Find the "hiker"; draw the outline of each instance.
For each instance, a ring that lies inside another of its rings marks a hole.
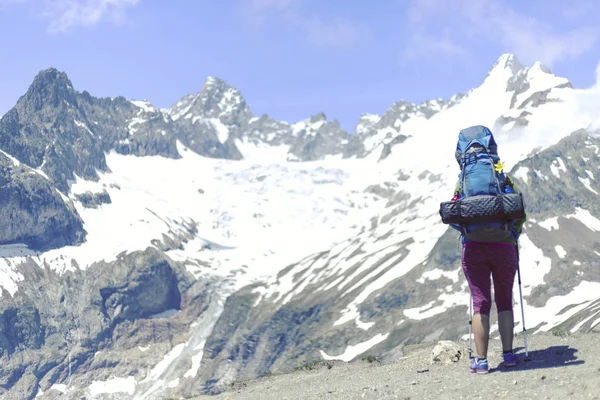
[[[489,222],[467,226],[454,224],[449,224],[461,233],[462,249],[462,268],[470,288],[473,304],[472,326],[477,354],[473,359],[470,368],[473,373],[489,373],[487,357],[490,325],[489,318],[492,300],[490,274],[493,280],[495,305],[497,309],[499,330],[502,342],[504,366],[511,367],[517,364],[518,356],[513,353],[514,320],[512,301],[512,293],[515,276],[518,268],[518,241],[526,216],[523,208],[521,218],[505,222]],[[455,156],[461,170],[452,201],[479,195],[496,195],[500,193],[519,193],[514,183],[503,171],[504,167],[498,156],[496,143],[490,130],[484,126],[473,126],[460,131]]]

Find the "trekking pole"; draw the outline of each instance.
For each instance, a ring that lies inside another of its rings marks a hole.
[[[469,355],[469,359],[472,359],[472,349],[473,345],[472,344],[473,340],[472,329],[473,305],[472,297],[472,293],[469,288],[470,297],[469,304],[469,322],[468,320],[469,328],[469,350],[468,348]],[[460,236],[458,242],[459,252],[461,247],[460,245],[461,243]]]
[[[517,243],[516,250],[517,248],[517,262],[518,260],[517,270],[519,290],[520,298],[520,302],[522,318],[522,329],[524,337],[525,357],[525,361],[529,361],[526,330],[524,308],[522,292],[522,286],[520,270],[520,263],[519,248]]]
[[[472,294],[470,294],[469,309],[469,358],[472,359],[472,342],[473,338],[472,333]]]

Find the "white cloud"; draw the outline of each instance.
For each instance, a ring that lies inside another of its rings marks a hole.
[[[15,2],[32,2],[39,15],[43,18],[49,20],[49,25],[48,30],[53,33],[64,32],[76,26],[92,26],[104,21],[109,21],[115,23],[121,23],[125,22],[125,17],[126,9],[139,3],[140,0],[7,0]]]
[[[407,21],[412,31],[404,50],[405,57],[414,55],[414,49],[422,44],[421,53],[427,50],[452,55],[463,55],[457,49],[463,49],[468,45],[498,45],[506,52],[511,52],[527,63],[541,61],[550,66],[559,60],[577,57],[591,50],[600,41],[600,28],[596,26],[581,26],[571,29],[563,29],[561,23],[559,28],[537,18],[517,11],[509,6],[509,2],[502,0],[408,0]],[[597,3],[581,2],[577,3],[587,11],[591,5],[599,9]],[[557,18],[565,17],[564,13],[559,12]]]
[[[103,20],[110,20],[113,22],[122,22],[125,17],[125,12],[126,8],[137,4],[141,0],[45,0],[46,6],[45,14],[51,19],[50,30],[58,32],[65,31],[74,26],[91,26],[96,24]]]
[[[241,0],[239,4],[246,20],[256,27],[260,27],[270,22],[283,22],[288,26],[300,31],[306,39],[315,44],[330,47],[349,47],[361,41],[369,34],[369,30],[364,24],[345,18],[339,17],[325,18],[319,15],[302,12],[301,7],[302,0]]]

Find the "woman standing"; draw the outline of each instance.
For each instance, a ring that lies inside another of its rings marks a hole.
[[[526,216],[509,224],[497,223],[472,224],[468,226],[450,225],[461,233],[462,247],[462,268],[469,285],[473,301],[473,312],[472,325],[477,355],[473,360],[470,368],[473,373],[489,373],[487,356],[488,350],[490,325],[489,318],[492,303],[491,288],[492,280],[494,287],[494,298],[498,314],[499,331],[502,343],[504,366],[508,367],[515,366],[518,361],[517,355],[513,353],[514,321],[512,302],[512,293],[515,275],[518,268],[518,241]],[[497,146],[490,130],[483,126],[475,126],[461,130],[455,158],[461,167],[459,178],[452,201],[472,196],[505,193],[519,193],[511,178],[504,174],[502,163],[497,154]]]

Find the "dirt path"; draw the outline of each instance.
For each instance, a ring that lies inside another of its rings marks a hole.
[[[291,374],[266,377],[255,381],[236,382],[226,393],[215,396],[199,396],[195,400],[226,400],[345,399],[497,399],[600,399],[600,334],[591,333],[586,335],[556,336],[552,334],[541,334],[528,337],[530,361],[521,363],[513,369],[497,368],[501,360],[500,341],[491,341],[489,358],[492,371],[486,375],[470,374],[468,353],[458,362],[448,365],[430,363],[431,352],[435,342],[406,348],[405,355],[396,362],[384,365],[362,361],[349,364],[339,362],[321,365],[314,369],[297,371]],[[522,344],[522,337],[517,337],[515,344]],[[525,351],[521,348],[519,352],[522,358]]]

